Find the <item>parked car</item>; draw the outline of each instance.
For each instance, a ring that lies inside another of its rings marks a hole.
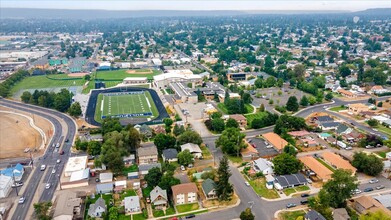
[[[294,203],[290,203],[286,205],[286,208],[291,208],[296,207],[296,204]]]
[[[384,185],[380,185],[376,187],[377,190],[384,189],[386,187]]]
[[[373,188],[368,188],[364,189],[364,192],[370,192],[374,190]]]
[[[18,202],[19,204],[23,204],[25,200],[25,197],[22,196],[19,200]]]
[[[193,214],[189,214],[191,215],[188,215],[184,218],[188,219],[193,218],[196,216]]]
[[[312,180],[310,178],[306,178],[307,182],[310,184],[312,184]]]
[[[182,170],[180,171],[185,171],[185,169],[186,171],[185,166],[181,165],[180,169]]]
[[[48,182],[45,186],[46,189],[49,189],[51,186],[50,182],[49,184]]]
[[[250,186],[249,182],[247,180],[245,183],[246,186]]]
[[[95,182],[100,182],[100,180],[101,179],[97,178],[96,177]]]
[[[23,182],[15,182],[17,183],[13,183],[11,187],[13,188],[23,186]]]
[[[299,202],[302,204],[303,205],[308,204],[308,200],[303,200]]]
[[[63,155],[64,153],[63,149],[60,153],[60,155]]]
[[[52,174],[55,174],[56,172],[56,171],[53,167]]]
[[[57,164],[61,163],[61,160],[59,159],[58,158],[56,162]]]
[[[188,167],[189,168],[193,168],[193,164],[189,164]]]
[[[358,189],[356,189],[352,191],[352,193],[353,195],[362,193],[362,191]]]
[[[41,165],[40,170],[43,171],[46,169],[46,165]]]
[[[309,197],[309,194],[305,193],[303,194],[301,194],[301,197],[305,198],[303,197]]]
[[[372,179],[368,182],[371,184],[378,183],[380,181],[377,179]]]

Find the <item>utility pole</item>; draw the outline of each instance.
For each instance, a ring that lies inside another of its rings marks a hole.
[[[13,184],[15,185],[16,195],[19,196],[18,193],[18,188],[17,190],[18,187],[15,181],[14,170],[14,169],[15,168],[11,167],[12,168],[12,172]]]

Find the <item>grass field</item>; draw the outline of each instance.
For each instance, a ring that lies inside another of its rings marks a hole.
[[[131,117],[147,117],[156,118],[159,114],[157,109],[155,105],[149,92],[146,92],[138,94],[127,94],[125,93],[117,95],[108,95],[108,93],[104,94],[103,93],[98,95],[97,103],[95,113],[95,120],[99,122],[102,120],[102,116],[113,116],[120,115],[131,114],[152,113],[152,116],[145,115],[135,116]]]
[[[57,87],[61,87],[80,86],[84,85],[85,81],[84,79],[79,79],[72,77],[70,77],[66,74],[58,74],[56,75],[50,75],[49,78],[44,75],[38,76],[32,76],[24,78],[21,82],[17,83],[13,88],[12,86],[11,92],[14,93],[18,92],[19,90],[32,89],[50,88]],[[54,79],[49,79],[52,78]],[[60,80],[63,79],[65,80]]]
[[[123,69],[119,69],[121,70],[105,71],[99,71],[95,73],[94,74],[94,75],[96,79],[107,80],[117,80],[122,81],[124,78],[129,77],[148,77],[146,78],[151,79],[156,75],[160,74],[162,73],[158,70],[140,69],[134,70],[133,69],[134,73],[130,73],[128,72],[133,70]]]
[[[280,219],[285,220],[295,220],[299,218],[300,216],[304,216],[305,214],[306,213],[302,210],[297,210],[299,211],[288,211],[280,213]]]
[[[224,114],[228,114],[228,110],[224,104],[225,103],[218,103],[218,105],[217,106],[220,111]],[[246,112],[248,113],[252,113],[254,109],[250,104],[245,104]]]

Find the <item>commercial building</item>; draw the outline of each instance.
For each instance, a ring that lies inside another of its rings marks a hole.
[[[288,145],[288,142],[280,137],[279,135],[273,132],[269,132],[262,135],[262,136],[265,140],[269,144],[273,147],[279,152],[281,152],[286,145]]]
[[[84,170],[87,166],[87,162],[88,160],[87,156],[79,156],[75,157],[69,157],[68,161],[65,167],[64,174],[65,177],[70,177],[73,172],[78,171]]]
[[[58,198],[55,204],[56,204],[55,208],[54,209],[53,219],[56,220],[68,220],[83,218],[83,213],[81,213],[81,198],[78,198],[76,193],[72,192],[68,192],[65,194],[61,194]]]
[[[162,74],[158,75],[152,77],[154,78],[153,86],[158,88],[159,89],[163,89],[168,87],[170,83],[175,82],[180,82],[191,83],[193,88],[196,85],[201,84],[202,80],[202,77],[198,75],[190,74],[182,74],[175,72],[170,72]]]
[[[8,196],[12,188],[13,181],[11,177],[7,176],[0,175],[0,198],[4,198]]]
[[[121,84],[127,85],[144,84],[148,83],[148,81],[147,77],[125,77],[127,78],[123,79],[123,83]]]
[[[332,171],[330,170],[314,158],[315,157],[310,156],[300,157],[299,159],[304,165],[308,170],[306,171],[311,175],[316,175],[318,178],[319,179],[323,181],[326,181],[330,179],[332,174]]]
[[[350,170],[354,176],[357,170],[357,169],[350,164],[349,161],[345,160],[340,156],[335,154],[336,153],[325,151],[327,152],[322,153],[322,155],[321,155],[324,160],[325,161],[332,166],[337,169],[343,169]]]
[[[187,87],[184,82],[173,82],[169,84],[169,86],[172,90],[174,93],[174,97],[173,97],[176,103],[188,103],[193,104],[198,102],[198,96],[193,90],[193,89]]]

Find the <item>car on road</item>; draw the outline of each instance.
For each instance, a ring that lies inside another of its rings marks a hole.
[[[376,187],[377,190],[384,189],[386,187],[384,185],[380,185]]]
[[[58,158],[56,162],[57,164],[61,163],[61,160],[59,159]]]
[[[63,155],[64,153],[63,149],[60,153],[60,155]]]
[[[310,178],[306,178],[307,182],[310,184],[312,184],[312,180]]]
[[[328,106],[323,106],[323,109],[326,109],[327,107]]]
[[[23,186],[23,182],[17,182],[13,184],[12,185],[11,187],[13,188]]]
[[[51,186],[50,182],[49,184],[48,182],[45,186],[46,189],[49,189]]]
[[[95,182],[100,182],[100,180],[101,179],[97,178],[96,177]]]
[[[25,200],[25,197],[22,196],[19,200],[18,202],[19,204],[23,204]]]
[[[245,185],[247,186],[251,186],[250,185],[248,181],[245,181]]]
[[[353,195],[362,193],[362,191],[358,189],[356,189],[352,191],[352,193]]]
[[[193,164],[189,164],[188,167],[189,168],[193,168]]]
[[[55,174],[56,172],[56,171],[53,167],[52,174]]]
[[[302,194],[301,193],[301,197],[305,198],[303,197],[309,197],[310,195],[306,193]]]
[[[186,219],[195,218],[195,215],[193,214],[189,214],[191,215],[188,215],[185,217]]]
[[[354,149],[350,146],[348,147],[346,147],[345,150],[350,150]]]
[[[69,142],[69,139],[66,139],[65,142]]]
[[[43,171],[46,169],[46,165],[41,165],[40,170]]]
[[[296,204],[294,203],[288,203],[286,206],[286,208],[291,208],[296,207]]]
[[[185,169],[186,171],[185,166],[181,165],[180,169],[182,170],[180,171],[185,171]]]
[[[368,182],[371,184],[378,183],[380,181],[377,179],[372,179]]]
[[[364,192],[370,192],[374,190],[374,189],[370,187],[365,189],[364,188]]]
[[[308,200],[304,200],[300,201],[301,205],[303,205],[308,204]]]

